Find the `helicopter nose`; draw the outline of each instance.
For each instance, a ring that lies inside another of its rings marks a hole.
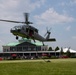
[[[15,32],[16,31],[15,28],[11,28],[10,32]]]

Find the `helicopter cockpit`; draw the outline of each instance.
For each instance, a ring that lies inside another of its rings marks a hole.
[[[21,30],[22,26],[16,26],[12,28],[11,27],[11,32],[16,31],[20,32],[19,31]]]
[[[21,26],[16,26],[12,28],[12,30],[21,29],[23,27]]]

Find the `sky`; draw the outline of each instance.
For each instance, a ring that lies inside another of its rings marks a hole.
[[[70,47],[75,50],[76,50],[76,0],[0,0],[0,19],[13,20],[20,21],[24,21],[24,13],[29,13],[29,20],[34,23],[31,25],[35,27],[39,30],[39,34],[43,36],[45,35],[43,34],[45,34],[47,30],[46,28],[50,29],[51,27],[51,33],[50,38],[52,37],[56,38],[56,42],[50,42],[45,43],[45,44],[54,48],[58,46],[61,47]],[[10,23],[4,22],[0,22],[0,49],[2,49],[2,45],[7,44],[7,43],[16,41],[15,36],[10,33],[10,29],[15,26],[18,25],[23,25],[21,24]]]

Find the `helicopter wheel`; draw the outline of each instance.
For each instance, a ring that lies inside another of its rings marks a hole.
[[[16,40],[18,40],[18,36],[16,36]]]

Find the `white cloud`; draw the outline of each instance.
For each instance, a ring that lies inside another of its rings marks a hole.
[[[33,2],[30,0],[10,0],[4,1],[6,0],[1,0],[0,3],[0,10],[7,10],[5,11],[10,10],[8,11],[12,10],[16,10],[17,11],[22,10],[23,12],[23,10],[27,11],[31,11],[35,9],[36,8],[38,8],[45,3],[45,0],[38,0]]]
[[[37,8],[40,8],[45,2],[45,0],[38,0],[34,1],[28,0],[10,0],[4,1],[6,0],[0,0],[0,18],[6,18],[4,19],[8,18],[6,19],[12,19],[15,15],[15,18],[20,18],[18,17],[19,15],[20,14],[25,12],[29,12],[27,13],[31,12]],[[22,16],[22,15],[21,14],[21,16]]]
[[[0,3],[0,8],[5,10],[10,9],[17,7],[19,1],[17,0],[6,0],[8,1],[2,0]]]
[[[30,12],[37,8],[41,7],[41,4],[42,6],[45,2],[45,0],[39,0],[31,2],[33,1],[31,0],[10,0],[4,1],[6,0],[0,0],[0,12],[4,11],[7,12],[7,11],[10,12],[17,11],[15,12],[20,12],[27,11],[25,12],[29,11]]]
[[[76,0],[71,0],[70,3],[71,5],[76,4]]]
[[[71,27],[72,26],[69,26],[65,29],[68,31],[70,31]]]
[[[6,10],[7,11],[8,10],[9,11],[13,10],[17,12],[18,11],[20,12],[23,11],[21,12],[26,11],[30,12],[36,8],[38,8],[45,3],[45,0],[39,0],[35,1],[27,0],[10,0],[4,1],[6,0],[1,0],[0,3],[0,7],[2,10]]]
[[[59,3],[60,6],[64,6],[67,5],[63,2]]]
[[[76,36],[74,36],[71,38],[76,40]]]
[[[45,12],[38,16],[37,14],[35,17],[37,19],[38,23],[43,24],[45,23],[48,24],[46,23],[51,24],[55,24],[64,23],[71,22],[75,19],[71,17],[63,14],[60,14],[53,9],[55,8],[49,8],[49,9],[45,11]]]
[[[43,5],[45,2],[45,0],[37,0],[33,2],[30,0],[20,0],[20,4],[21,6],[20,5],[21,11],[25,11],[30,12],[35,9],[38,8],[40,8],[42,4]]]
[[[76,0],[66,0],[68,1],[64,0],[58,4],[63,7],[65,7],[63,8],[70,7],[76,5]]]

